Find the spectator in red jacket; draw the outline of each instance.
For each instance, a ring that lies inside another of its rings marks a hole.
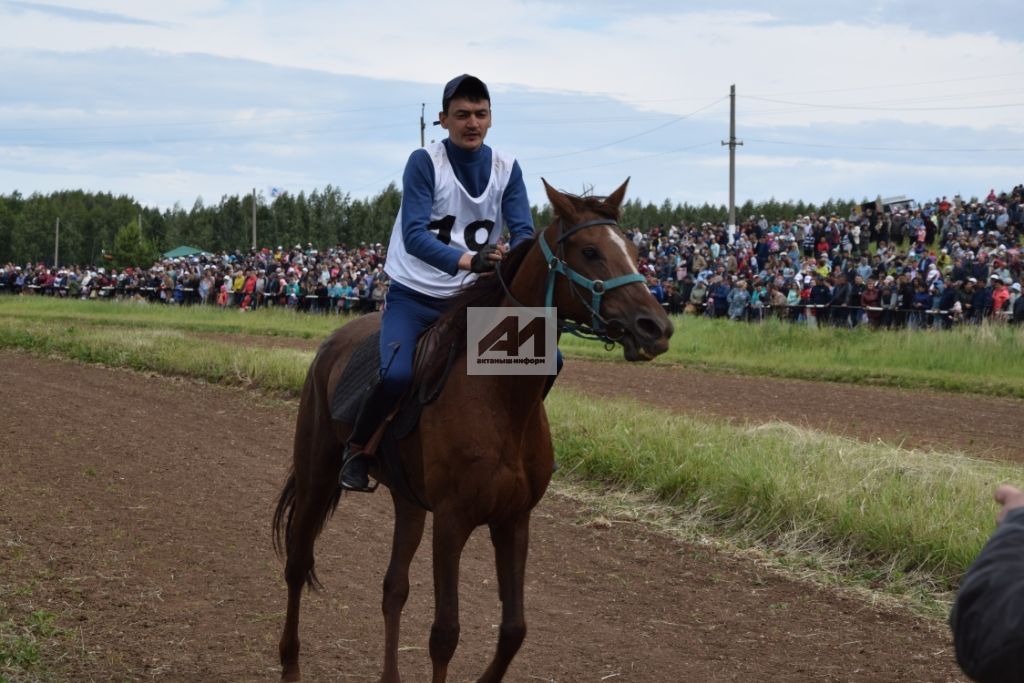
[[[1010,297],[1010,291],[1002,280],[993,276],[992,309],[994,318],[1001,320],[1006,319],[1002,314],[1003,310]]]

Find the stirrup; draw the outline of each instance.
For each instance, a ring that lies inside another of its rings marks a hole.
[[[369,464],[368,456],[360,452],[348,453],[348,448],[346,448],[347,455],[343,453],[343,458],[338,479],[339,487],[344,491],[371,493],[375,492],[379,485],[379,481],[374,480],[372,485],[369,484],[370,479],[368,474]],[[346,471],[349,470],[353,462],[360,458],[364,459],[367,471],[364,475],[366,483],[349,481],[345,479]]]

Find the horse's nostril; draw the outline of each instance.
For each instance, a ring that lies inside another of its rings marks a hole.
[[[659,339],[664,333],[662,327],[657,321],[652,318],[642,316],[637,318],[636,325],[641,333],[651,339]]]

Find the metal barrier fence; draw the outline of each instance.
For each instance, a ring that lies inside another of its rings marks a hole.
[[[771,315],[796,322],[801,318],[819,317],[820,312],[836,312],[847,316],[857,311],[899,315],[903,321],[910,315],[926,316],[930,319],[952,320],[958,316],[968,319],[990,318],[1009,319],[1010,311],[958,311],[950,309],[893,307],[831,304],[799,304],[776,305],[767,304],[747,305],[744,320],[759,321]],[[78,291],[87,293],[79,298],[89,298],[94,291],[97,297],[107,299],[146,295],[159,301],[160,292],[165,292],[169,295],[163,302],[184,305],[216,305],[216,292],[210,291],[207,302],[198,301],[193,295],[199,290],[185,287],[172,289],[144,286],[108,286],[98,288],[82,287]],[[378,301],[371,299],[351,296],[341,297],[322,297],[313,293],[300,296],[308,305],[302,308],[330,309],[343,307],[343,302],[350,302],[344,310],[366,309],[375,311]],[[229,307],[240,307],[240,301],[235,303],[235,297],[252,296],[255,301],[251,308],[273,305],[277,306],[286,305],[289,295],[278,292],[273,294],[259,293],[249,295],[232,292]],[[39,295],[67,296],[70,289],[65,286],[46,287],[32,284],[22,286],[20,291],[28,291]],[[683,312],[692,307],[696,309],[689,314],[708,315],[708,303],[685,302],[680,305]],[[16,293],[17,286],[8,283],[0,283],[0,293]],[[313,302],[325,298],[329,304],[325,307],[312,306]],[[174,301],[174,292],[182,293],[182,301]],[[662,301],[661,306],[668,312],[672,305]],[[716,317],[729,317],[725,314]]]
[[[217,292],[211,291],[207,294],[208,301],[199,301],[193,296],[199,289],[192,287],[169,288],[144,286],[118,286],[90,287],[86,286],[77,288],[80,299],[90,298],[93,293],[103,299],[133,297],[137,295],[147,295],[153,298],[159,298],[160,293],[165,291],[169,296],[165,303],[174,303],[184,305],[217,305],[216,300]],[[27,292],[42,296],[67,296],[72,290],[66,286],[44,286],[32,284],[19,287],[8,283],[0,283],[0,293],[9,293],[14,294]],[[249,293],[230,292],[230,296],[233,302],[235,297],[251,296],[259,301],[257,305],[270,304],[277,300],[282,305],[291,296],[281,292],[270,294],[264,293]],[[354,305],[367,302],[374,303],[374,299],[366,299],[355,296],[335,297],[326,296],[327,300],[339,304],[346,301]],[[298,298],[310,302],[321,299],[317,294],[305,294]],[[175,293],[181,293],[182,301],[173,301]],[[240,305],[232,303],[227,305],[233,307]]]

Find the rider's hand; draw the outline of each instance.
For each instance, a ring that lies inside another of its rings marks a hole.
[[[503,252],[499,245],[489,244],[486,245],[472,257],[470,267],[471,272],[478,273],[482,273],[494,270],[496,264],[502,260]]]
[[[1007,514],[1013,510],[1024,506],[1024,492],[1011,485],[1003,484],[996,489],[994,493],[994,500],[1002,506],[997,516],[997,524],[1002,522]]]

